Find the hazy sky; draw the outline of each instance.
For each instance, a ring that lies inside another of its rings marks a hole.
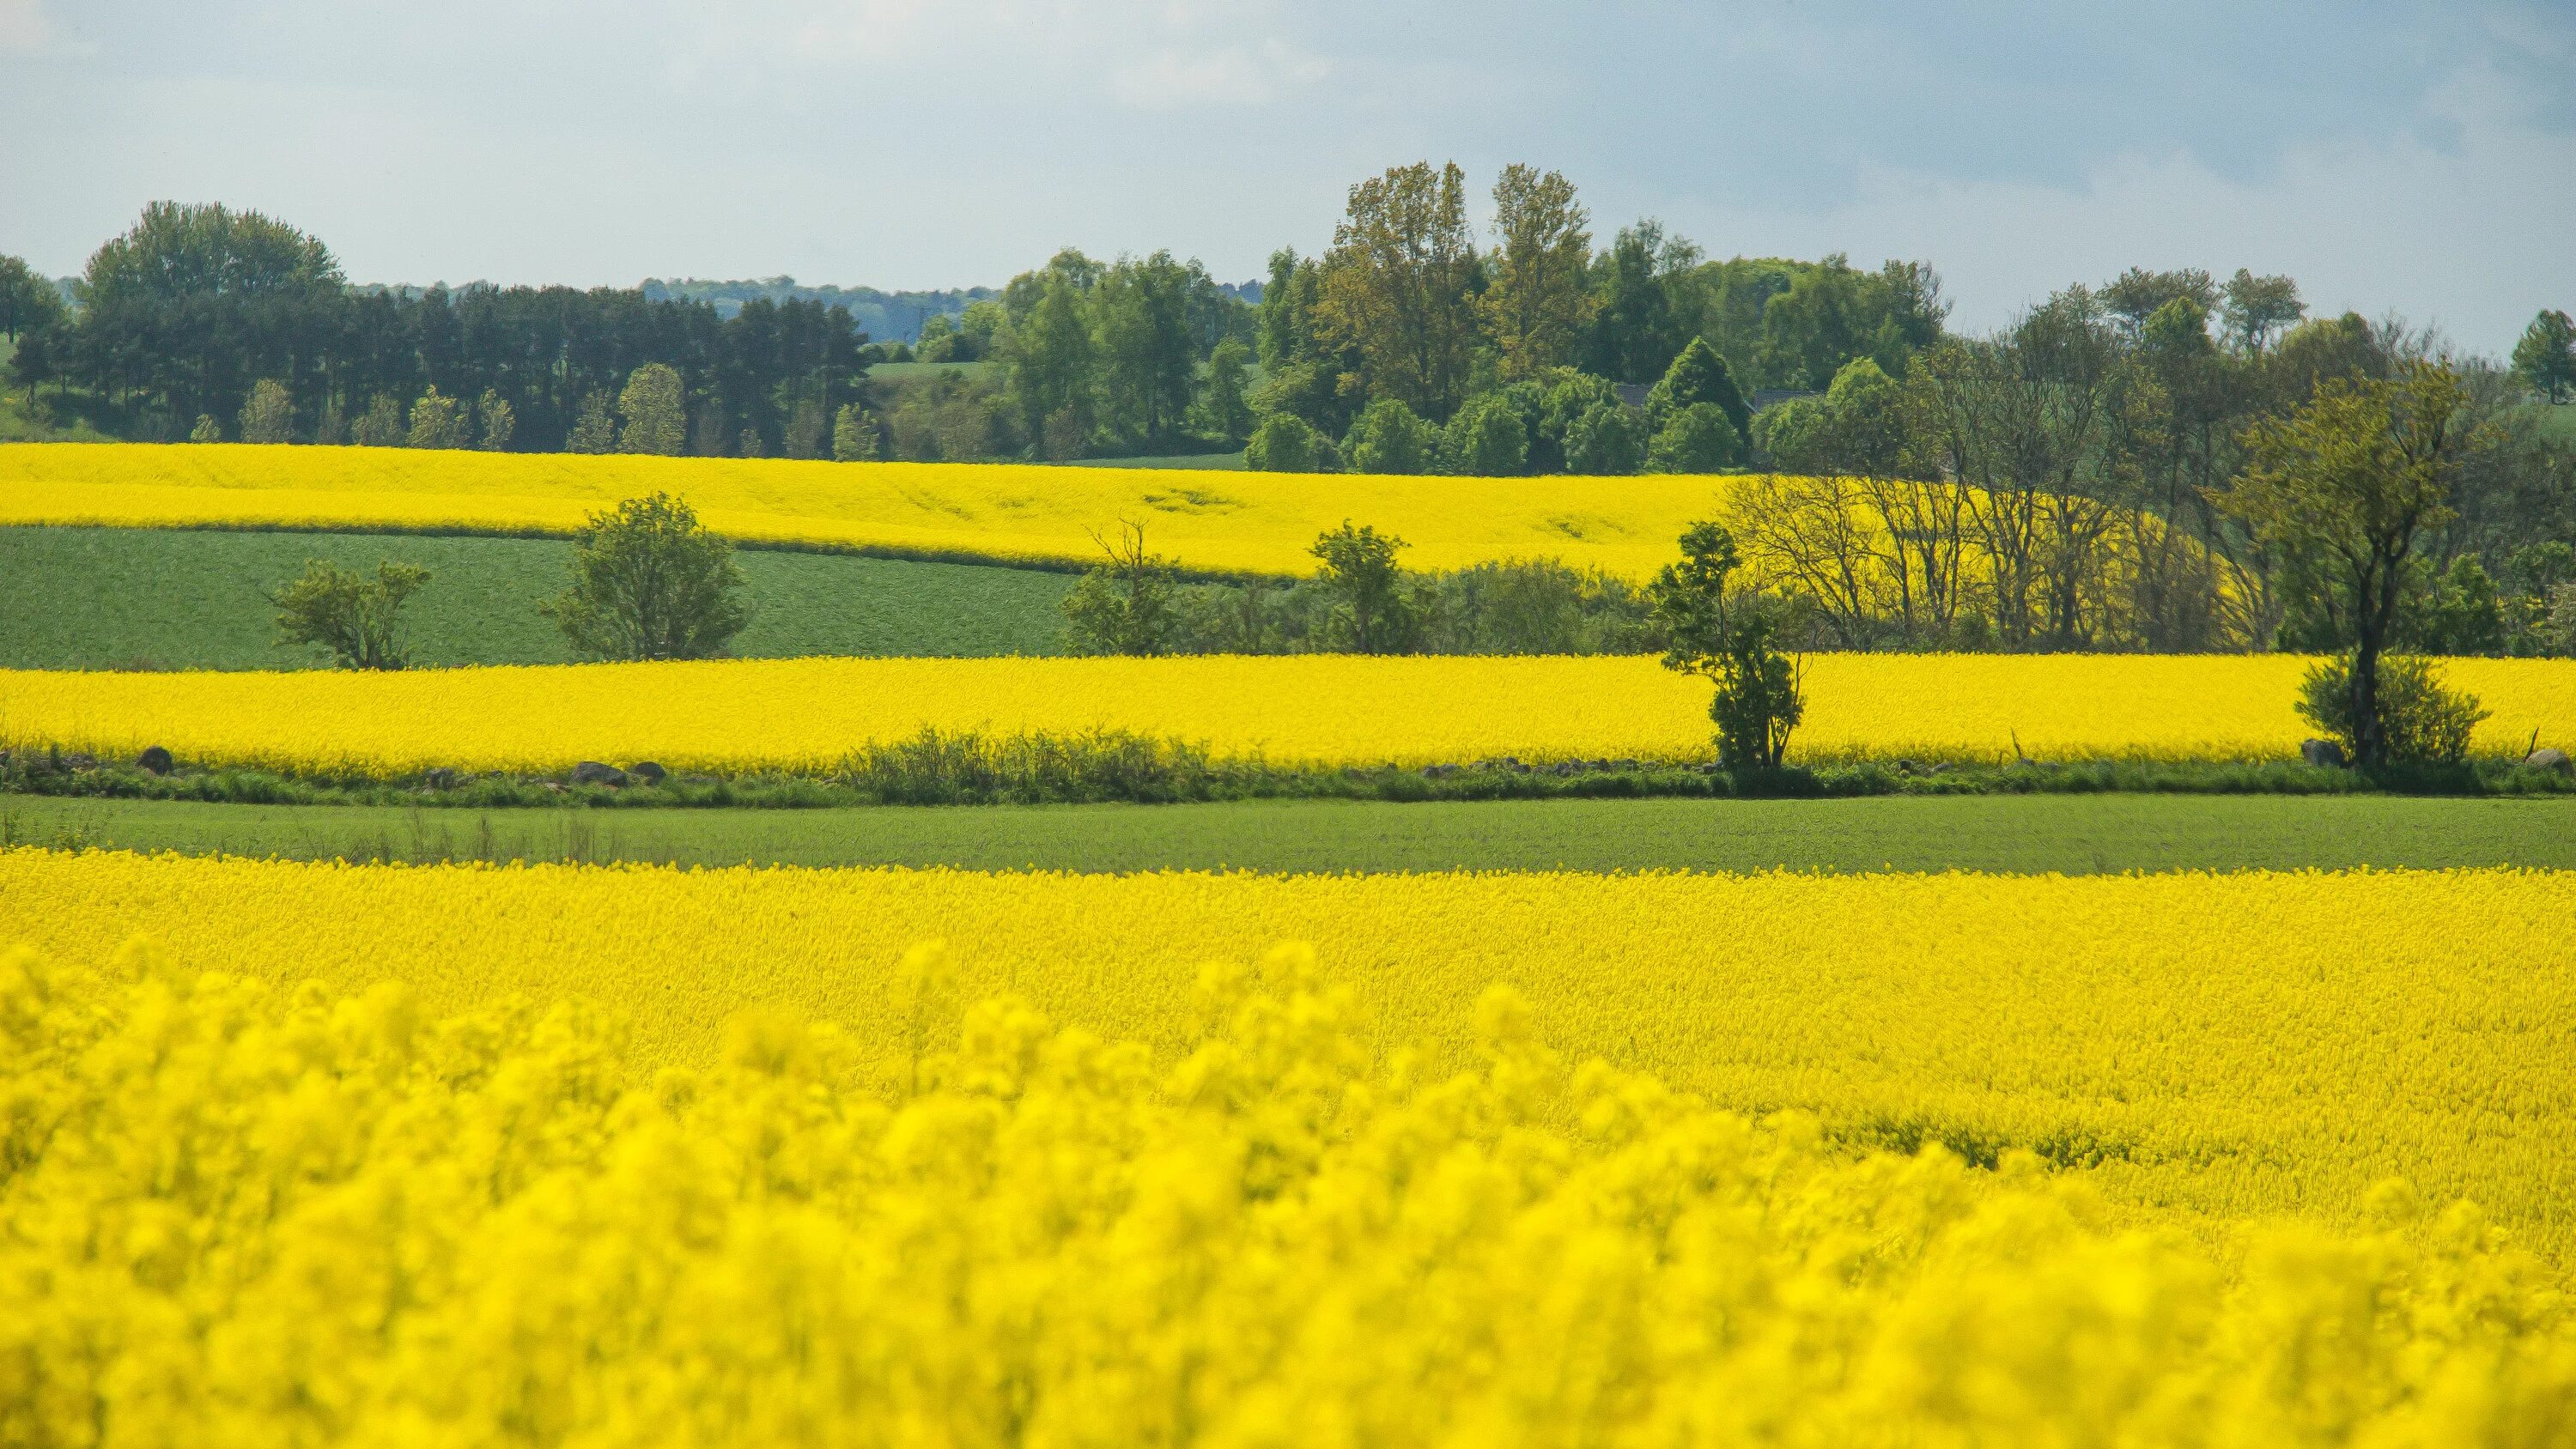
[[[1068,243],[1101,255],[1166,246],[1231,280],[1256,276],[1273,247],[1326,245],[1348,184],[1396,162],[1456,158],[1481,192],[1514,159],[1563,170],[1581,186],[1599,232],[1654,214],[1714,254],[1928,258],[1946,277],[1960,326],[1991,327],[2051,287],[2141,264],[2291,272],[2319,309],[2395,310],[2481,350],[2501,351],[2541,305],[2576,309],[2576,0],[2421,3],[1914,4],[1322,3],[1046,3],[1036,0],[749,0],[613,4],[598,0],[0,0],[0,249],[68,274],[151,199],[217,200],[267,211],[321,235],[357,280],[632,283],[648,275],[763,276],[895,287],[998,283]]]

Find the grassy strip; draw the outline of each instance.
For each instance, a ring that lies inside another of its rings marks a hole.
[[[364,862],[529,861],[822,867],[877,866],[1102,871],[1245,869],[1286,874],[1463,870],[1936,871],[2085,874],[2202,869],[2576,867],[2576,804],[2564,799],[2501,801],[2359,795],[2330,797],[2057,796],[1885,797],[1834,803],[1688,799],[1393,804],[1355,801],[1251,801],[1150,808],[1121,805],[783,811],[736,809],[442,811],[400,806],[271,806],[0,797],[0,844]]]
[[[2099,762],[2013,765],[1872,763],[1763,771],[1621,761],[1533,768],[1510,760],[1425,768],[1308,766],[1213,755],[1198,746],[1112,731],[1075,736],[993,736],[926,729],[912,739],[861,747],[827,773],[669,778],[615,784],[439,770],[395,781],[290,775],[250,769],[177,767],[164,774],[39,748],[0,755],[0,791],[46,796],[268,804],[409,805],[490,809],[544,806],[826,808],[847,806],[1126,803],[1159,804],[1265,799],[1345,799],[1389,802],[1649,798],[1848,798],[1893,795],[2092,794],[2327,795],[2385,793],[2474,797],[2576,794],[2576,776],[2495,760],[2435,769],[2362,772],[2283,762],[2195,763]]]

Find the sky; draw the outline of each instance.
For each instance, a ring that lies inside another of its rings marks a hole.
[[[2540,307],[2576,308],[2576,0],[1912,4],[1270,0],[727,0],[438,0],[0,0],[0,249],[64,276],[152,200],[218,201],[267,212],[322,237],[355,281],[632,284],[648,276],[763,277],[897,289],[999,283],[1068,244],[1101,256],[1168,248],[1230,281],[1258,277],[1276,247],[1326,248],[1350,184],[1396,163],[1456,159],[1481,197],[1514,160],[1562,171],[1579,186],[1602,244],[1616,227],[1652,215],[1711,254],[1930,260],[1967,331],[1994,328],[2053,289],[2141,265],[2292,274],[2315,309],[2401,315],[2473,350],[2501,354]]]

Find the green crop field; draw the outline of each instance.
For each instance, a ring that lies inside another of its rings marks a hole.
[[[558,627],[536,610],[569,583],[570,542],[479,537],[19,527],[0,529],[0,668],[291,668],[320,662],[313,654],[277,646],[272,611],[262,597],[319,557],[362,569],[386,558],[418,563],[433,573],[405,613],[417,663],[431,665],[565,662],[571,657]],[[1059,601],[1072,582],[1070,575],[1025,569],[746,549],[738,553],[753,614],[734,649],[752,657],[852,654],[986,655],[1058,653],[1063,647]]]
[[[2576,802],[2363,797],[2004,797],[1864,799],[1838,802],[1666,800],[1390,804],[1328,801],[1158,806],[945,807],[806,810],[458,810],[325,806],[262,806],[0,797],[0,843],[302,858],[626,860],[696,865],[885,865],[1118,872],[1166,868],[1381,872],[1469,869],[1807,871],[1962,870],[2083,874],[2182,869],[2521,866],[2576,869]]]

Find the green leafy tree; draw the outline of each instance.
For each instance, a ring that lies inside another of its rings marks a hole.
[[[223,441],[220,427],[211,414],[199,414],[190,432],[189,441],[193,443],[217,443]]]
[[[1352,472],[1383,474],[1421,474],[1436,466],[1440,441],[1439,431],[1399,399],[1388,397],[1372,402],[1359,416],[1342,448],[1345,463]]]
[[[1332,603],[1327,631],[1337,644],[1362,654],[1409,653],[1417,640],[1420,621],[1405,588],[1402,572],[1394,558],[1406,545],[1399,537],[1378,534],[1371,526],[1354,527],[1348,520],[1337,530],[1323,533],[1309,551],[1322,565],[1321,582]]]
[[[1032,284],[1036,292],[1025,315],[997,343],[1005,394],[1018,414],[1025,433],[1039,440],[1046,456],[1062,461],[1078,456],[1091,431],[1098,390],[1098,349],[1093,336],[1087,290],[1071,273],[1051,268]],[[1060,427],[1052,423],[1060,417],[1067,419]]]
[[[2411,655],[2387,655],[2379,661],[2376,714],[2367,724],[2355,713],[2354,657],[2342,654],[2317,662],[2303,678],[2298,713],[2353,759],[2361,758],[2367,731],[2382,762],[2409,765],[2457,765],[2465,759],[2476,725],[2490,716],[2475,697],[2447,687],[2429,659]]]
[[[1716,686],[1710,709],[1721,763],[1736,768],[1779,769],[1790,740],[1804,713],[1799,665],[1777,649],[1778,615],[1771,602],[1752,596],[1729,598],[1728,584],[1740,561],[1732,536],[1720,525],[1699,521],[1681,536],[1682,561],[1664,566],[1647,590],[1653,619],[1669,641],[1663,661],[1666,668],[1711,679]]]
[[[621,660],[690,659],[716,656],[748,620],[740,596],[744,580],[727,541],[705,530],[684,500],[657,492],[592,516],[577,541],[571,589],[542,610],[558,621],[575,650],[598,658]]]
[[[1493,339],[1500,375],[1508,381],[1528,378],[1570,360],[1597,305],[1589,287],[1591,237],[1588,211],[1576,200],[1575,186],[1559,173],[1514,163],[1504,169],[1493,190],[1499,241],[1488,263],[1491,282],[1479,302],[1486,332]]]
[[[1510,476],[1526,472],[1530,448],[1529,428],[1521,410],[1506,392],[1481,394],[1462,407],[1444,431],[1443,448],[1450,467],[1463,474],[1478,476]]]
[[[2300,321],[2307,312],[2294,281],[2286,276],[2256,276],[2241,267],[2221,289],[2219,315],[2227,338],[2242,354],[2261,355],[2273,339]]]
[[[627,453],[677,456],[684,450],[687,428],[682,381],[677,371],[665,364],[653,363],[634,369],[619,396],[617,405],[622,424],[618,449]]]
[[[1467,222],[1463,172],[1453,162],[1437,169],[1425,162],[1391,169],[1350,189],[1346,214],[1322,268],[1316,315],[1320,340],[1329,348],[1348,347],[1357,353],[1370,395],[1397,399],[1421,415],[1445,421],[1467,394],[1478,333],[1475,292],[1482,265]]]
[[[481,428],[479,445],[481,449],[495,452],[508,450],[516,429],[516,416],[514,407],[494,389],[487,388],[480,396],[475,409]]]
[[[406,600],[430,579],[430,571],[416,565],[381,560],[373,576],[322,560],[312,560],[303,574],[266,598],[278,611],[276,623],[284,646],[319,646],[330,651],[341,668],[394,671],[406,667],[409,654],[400,635],[399,614]]]
[[[1190,300],[1193,268],[1177,263],[1168,252],[1159,251],[1141,260],[1123,260],[1110,268],[1089,297],[1100,362],[1104,420],[1130,443],[1151,444],[1171,437],[1187,414],[1195,392],[1198,349],[1191,325]]]
[[[594,391],[583,396],[567,440],[567,451],[585,454],[603,454],[617,451],[616,429],[609,398],[604,392]]]
[[[1660,222],[1648,219],[1619,231],[1593,274],[1598,303],[1585,348],[1587,369],[1618,382],[1643,385],[1659,378],[1692,333],[1692,325],[1682,298],[1688,272],[1700,261],[1700,250],[1687,240],[1667,234]]]
[[[253,386],[239,417],[239,436],[244,443],[281,444],[291,441],[293,414],[292,398],[284,384],[274,379],[262,379]]]
[[[1648,395],[1647,410],[1650,424],[1660,430],[1674,413],[1697,404],[1714,404],[1724,413],[1739,439],[1750,435],[1751,412],[1725,360],[1704,338],[1692,337]]]
[[[24,335],[59,321],[66,313],[60,292],[52,280],[34,272],[21,257],[0,255],[0,334],[14,344]]]
[[[1107,557],[1105,563],[1088,570],[1061,602],[1071,643],[1077,652],[1088,654],[1158,655],[1170,651],[1181,622],[1176,606],[1174,572],[1169,561],[1148,551],[1142,524],[1126,522],[1115,541],[1093,536]]]
[[[2565,311],[2545,310],[2539,313],[2517,342],[2510,359],[2514,374],[2552,403],[2565,403],[2576,390],[2576,323]]]
[[[407,447],[430,449],[457,449],[467,446],[469,428],[463,406],[459,400],[442,395],[435,385],[430,385],[412,407],[406,439]]]
[[[847,403],[839,409],[835,419],[832,442],[833,458],[845,462],[876,460],[880,451],[880,429],[874,416],[859,403]]]
[[[1737,462],[1744,444],[1727,413],[1716,404],[1699,401],[1675,411],[1650,443],[1645,467],[1651,472],[1695,474],[1717,472]]]
[[[1195,425],[1206,435],[1231,443],[1246,440],[1252,428],[1253,415],[1247,396],[1247,373],[1252,351],[1241,341],[1232,337],[1219,342],[1207,361],[1206,373],[1193,414]]]
[[[408,433],[399,404],[389,395],[377,394],[352,426],[352,441],[360,447],[399,447],[406,445]]]
[[[1303,418],[1290,412],[1274,412],[1262,421],[1247,442],[1246,465],[1250,470],[1290,473],[1338,472],[1339,455],[1330,439],[1321,434]]]
[[[1568,471],[1585,476],[1633,475],[1644,463],[1647,442],[1645,418],[1641,410],[1614,400],[1596,402],[1568,426],[1563,447]]]
[[[2251,459],[2245,471],[2216,501],[2264,542],[2313,557],[2351,626],[2355,647],[2347,673],[2354,762],[2367,767],[2385,764],[2392,758],[2380,707],[2379,666],[2397,623],[2418,538],[2453,517],[2448,501],[2465,442],[2457,422],[2468,398],[2458,376],[2445,367],[2415,361],[2388,378],[2329,378],[2319,384],[2313,397],[2287,415],[2260,419],[2245,437]]]

